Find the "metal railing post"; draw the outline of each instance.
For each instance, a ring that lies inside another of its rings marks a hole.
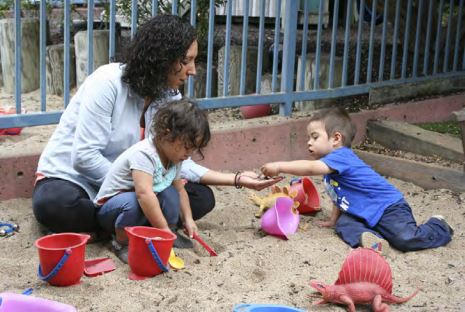
[[[298,13],[298,5],[297,1],[286,1],[285,6],[285,29],[284,33],[283,56],[282,69],[281,92],[287,93],[286,99],[285,103],[280,104],[279,114],[287,116],[291,115],[293,101],[289,94],[293,91],[294,81],[294,71],[296,48],[296,33]]]

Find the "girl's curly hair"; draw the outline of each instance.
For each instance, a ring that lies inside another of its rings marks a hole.
[[[210,140],[211,136],[207,114],[204,110],[202,110],[194,100],[187,98],[181,98],[183,99],[170,102],[166,105],[162,106],[154,115],[151,129],[151,133],[154,138],[154,143],[158,141],[166,140],[173,143],[178,138],[182,140],[186,148],[194,148],[203,159],[202,149],[205,148]]]
[[[130,86],[132,90],[142,97],[147,97],[151,100],[155,100],[162,97],[168,88],[167,83],[167,79],[169,72],[175,70],[174,66],[181,60],[185,58],[188,50],[191,45],[196,39],[196,33],[194,28],[189,24],[181,20],[178,16],[170,15],[159,15],[152,18],[139,28],[126,51],[125,62],[126,66],[122,78],[122,80]]]

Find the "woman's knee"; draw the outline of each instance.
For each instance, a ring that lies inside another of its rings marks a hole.
[[[212,211],[215,206],[215,198],[213,192],[211,188],[205,185],[196,183],[187,183],[185,187],[188,194],[193,216],[194,220],[197,220],[203,217],[211,211]]]

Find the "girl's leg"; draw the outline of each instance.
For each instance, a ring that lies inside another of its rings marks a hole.
[[[178,191],[172,186],[170,186],[156,195],[159,201],[161,209],[166,220],[169,225],[176,225],[179,219],[180,213],[180,200]]]
[[[189,198],[190,205],[192,210],[193,218],[195,220],[201,219],[203,217],[211,211],[212,211],[215,205],[215,200],[213,192],[209,186],[197,183],[189,182],[185,184],[185,188],[188,194]]]
[[[340,217],[339,217],[335,227],[335,230],[338,236],[349,245],[354,248],[360,245],[360,240],[362,232],[371,232],[375,234],[377,233],[368,227],[363,220],[349,214],[345,213],[341,213]]]
[[[392,246],[402,251],[411,251],[437,247],[445,245],[451,240],[451,235],[448,224],[437,218],[431,218],[424,224],[418,226],[415,220],[410,207],[406,201],[402,200],[386,209],[382,217],[375,228]]]
[[[32,200],[32,204],[33,212],[37,221],[53,232],[94,232],[99,230],[96,214],[96,208],[86,192],[78,185],[65,180],[54,178],[46,178],[37,182],[34,190]]]
[[[97,214],[98,220],[103,229],[111,233],[116,233],[118,242],[123,243],[128,240],[124,231],[124,227],[129,226],[135,226],[148,225],[148,222],[139,205],[135,192],[123,192],[109,199],[100,209]]]

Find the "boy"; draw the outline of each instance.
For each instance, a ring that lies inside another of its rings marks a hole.
[[[316,112],[311,118],[307,128],[309,139],[307,144],[311,160],[302,160],[267,163],[260,169],[265,176],[276,176],[282,173],[286,173],[299,176],[316,175],[323,175],[325,186],[334,205],[330,219],[318,224],[325,227],[335,227],[336,233],[348,244],[353,248],[360,246],[377,249],[380,253],[384,247],[384,253],[388,252],[389,244],[401,251],[411,251],[442,246],[451,241],[453,230],[442,216],[433,216],[424,224],[417,226],[410,207],[404,198],[403,194],[359,158],[350,147],[356,132],[355,126],[347,112],[339,108]]]

